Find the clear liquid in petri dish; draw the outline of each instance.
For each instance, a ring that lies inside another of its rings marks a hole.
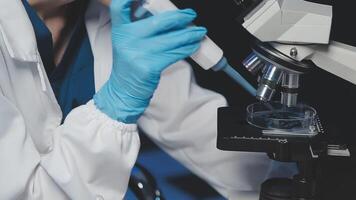
[[[306,105],[301,104],[294,107],[287,107],[279,103],[267,103],[269,104],[261,103],[257,103],[249,106],[247,110],[247,121],[251,124],[257,127],[265,129],[275,129],[293,131],[306,130],[310,128],[314,124],[314,120],[316,115],[316,111],[312,108]]]

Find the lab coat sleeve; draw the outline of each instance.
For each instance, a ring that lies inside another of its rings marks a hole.
[[[136,129],[136,125],[127,125],[112,120],[96,108],[92,101],[85,105],[74,109],[68,116],[64,124],[56,128],[53,133],[53,143],[52,149],[49,153],[40,155],[36,149],[28,133],[23,119],[20,113],[13,104],[0,94],[0,188],[0,199],[64,199],[57,196],[65,196],[65,199],[122,199],[126,191],[131,169],[135,163],[139,147],[139,139]],[[52,192],[64,193],[59,195]]]
[[[217,109],[227,105],[225,98],[219,94],[202,88],[197,85],[191,68],[188,63],[182,61],[177,63],[164,72],[159,86],[156,92],[149,108],[144,115],[139,121],[139,125],[150,138],[164,150],[196,174],[204,179],[212,186],[223,195],[227,197],[232,193],[258,191],[260,185],[270,172],[272,167],[271,162],[264,153],[225,152],[216,149],[217,131]]]

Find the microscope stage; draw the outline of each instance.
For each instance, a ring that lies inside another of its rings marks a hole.
[[[305,158],[312,159],[319,156],[327,155],[327,143],[325,139],[325,133],[322,128],[318,128],[319,134],[313,137],[287,136],[267,136],[263,134],[263,130],[249,124],[246,120],[246,112],[244,109],[235,107],[224,107],[218,109],[218,136],[217,147],[222,150],[233,151],[260,152],[264,152],[271,154],[278,155],[280,161],[297,161],[301,159],[305,160]]]

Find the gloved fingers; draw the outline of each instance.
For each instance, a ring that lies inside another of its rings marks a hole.
[[[182,10],[177,10],[164,12],[136,22],[132,23],[136,30],[135,33],[136,34],[143,37],[149,37],[169,32],[173,30],[176,30],[184,28],[190,25],[197,16],[196,12],[191,9],[186,9]]]
[[[117,25],[129,23],[131,22],[131,7],[133,3],[134,2],[139,0],[112,0],[111,4],[110,5],[110,11],[111,15],[112,23],[114,26]]]
[[[151,48],[148,49],[148,51],[154,53],[158,53],[171,50],[194,43],[199,42],[205,38],[207,32],[206,28],[202,27],[190,27],[181,30],[177,30],[163,35],[159,35],[155,37],[149,39],[145,42],[150,44]]]
[[[197,42],[195,43],[194,43],[179,47],[180,48],[173,49],[169,51],[165,52],[166,56],[172,58],[170,63],[162,68],[161,71],[162,71],[171,65],[179,61],[187,58],[197,52],[201,46],[201,42]]]

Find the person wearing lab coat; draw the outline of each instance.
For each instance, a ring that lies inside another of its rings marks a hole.
[[[274,171],[273,163],[264,154],[220,151],[216,148],[217,126],[217,107],[226,106],[226,100],[219,94],[202,88],[197,85],[190,65],[183,60],[165,67],[147,108],[137,116],[137,120],[119,120],[105,106],[111,103],[103,102],[107,95],[98,95],[112,78],[112,70],[115,66],[115,54],[112,50],[113,43],[112,32],[115,27],[112,23],[109,8],[97,0],[91,0],[85,12],[85,24],[94,60],[93,65],[95,89],[98,101],[92,100],[71,110],[65,118],[48,77],[43,59],[40,54],[33,26],[21,0],[0,0],[0,199],[49,199],[53,200],[76,199],[123,199],[127,188],[131,169],[135,163],[140,145],[137,125],[161,148],[207,182],[225,197],[229,198],[232,194],[239,195],[258,191],[260,183]],[[71,0],[51,0],[52,5],[58,6],[69,3]],[[130,77],[130,71],[124,71]],[[142,49],[149,48],[142,45]]]

